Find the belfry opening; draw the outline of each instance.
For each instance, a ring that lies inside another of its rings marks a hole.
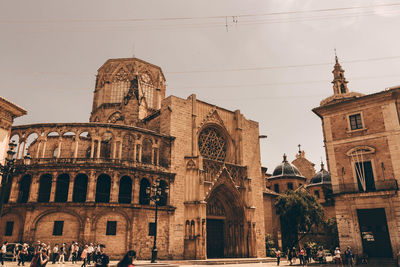
[[[247,231],[248,227],[246,227],[244,209],[239,193],[235,187],[227,184],[220,184],[213,189],[207,201],[207,206],[206,210],[207,216],[207,258],[224,258],[249,257],[249,248]]]

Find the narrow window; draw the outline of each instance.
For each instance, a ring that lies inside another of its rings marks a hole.
[[[106,235],[116,235],[117,221],[107,221]]]
[[[319,190],[315,190],[314,193],[315,197],[318,199],[320,199],[320,194]]]
[[[342,84],[340,85],[341,91],[342,94],[346,93],[346,90],[344,84]]]
[[[12,236],[14,224],[14,221],[7,221],[6,224],[5,232],[5,236]]]
[[[277,193],[279,193],[279,184],[274,184],[274,191]]]
[[[53,235],[56,236],[62,236],[63,230],[64,221],[54,221],[53,231]]]
[[[293,190],[293,183],[287,183],[287,186],[288,190]]]
[[[361,114],[357,113],[359,114],[350,115],[349,117],[350,121],[351,130],[361,129],[363,128],[361,118]]]

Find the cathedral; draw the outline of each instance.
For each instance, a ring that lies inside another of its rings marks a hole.
[[[154,237],[149,235],[149,224],[155,220],[155,204],[149,200],[149,190],[157,181],[161,191],[158,208],[157,240],[158,258],[163,259],[199,259],[229,257],[265,257],[265,230],[264,219],[272,214],[264,214],[264,199],[265,178],[261,167],[258,123],[248,119],[238,110],[231,111],[197,99],[194,94],[185,99],[173,96],[166,97],[166,80],[160,67],[136,58],[109,59],[98,69],[89,123],[43,123],[12,127],[11,140],[17,142],[16,155],[17,164],[22,164],[23,158],[28,152],[32,159],[25,172],[14,177],[11,186],[6,193],[6,203],[0,227],[2,241],[16,242],[20,241],[32,243],[38,240],[52,244],[65,242],[106,243],[108,253],[113,257],[119,257],[129,249],[136,249],[139,259],[150,259]]]

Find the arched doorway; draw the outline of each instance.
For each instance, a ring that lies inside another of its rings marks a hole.
[[[247,229],[245,221],[244,207],[239,193],[233,185],[227,183],[223,183],[215,187],[207,200],[207,258],[225,258],[248,257],[247,233]]]

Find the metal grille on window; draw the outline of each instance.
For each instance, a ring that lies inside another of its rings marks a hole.
[[[224,161],[226,156],[226,141],[215,128],[206,128],[200,133],[199,140],[199,150],[201,155],[206,158],[214,160]]]

